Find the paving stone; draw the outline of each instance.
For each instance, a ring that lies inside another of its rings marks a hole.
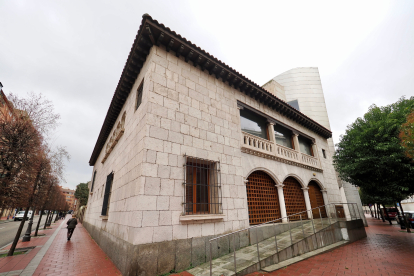
[[[290,275],[294,276],[305,275],[413,275],[414,267],[412,251],[414,247],[414,234],[410,234],[400,231],[399,225],[390,225],[374,218],[366,217],[368,222],[369,227],[365,228],[367,234],[367,238],[351,243],[343,242],[332,244],[309,253],[304,254],[289,261],[298,261],[292,264],[281,262],[279,269],[271,272],[256,272],[249,274],[249,276],[270,275]],[[277,269],[277,265],[265,269],[268,270]],[[335,249],[335,245],[340,245],[344,245]],[[315,256],[311,256],[313,253],[320,254]]]

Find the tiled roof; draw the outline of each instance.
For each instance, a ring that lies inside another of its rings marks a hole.
[[[287,117],[322,136],[329,139],[332,135],[331,131],[326,128],[267,91],[231,67],[227,65],[188,40],[157,21],[147,14],[144,14],[138,31],[111,102],[102,127],[89,162],[92,167],[94,165],[107,139],[141,69],[145,61],[150,49],[154,45],[164,45],[168,51],[172,51],[178,56],[185,56],[185,61],[197,66],[232,86],[248,96],[268,106]]]

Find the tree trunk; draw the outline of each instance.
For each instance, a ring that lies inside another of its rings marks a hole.
[[[382,204],[382,205],[384,209],[385,214],[390,224],[391,226],[392,224],[391,218],[390,218],[387,210],[384,204]]]
[[[378,218],[378,214],[375,202],[373,205],[374,209],[374,214],[375,218],[379,219]]]
[[[43,214],[44,210],[42,209],[40,212],[39,220],[38,221],[35,232],[34,236],[38,236],[38,232],[40,224]]]
[[[401,202],[399,202],[399,203],[403,217],[404,222],[405,220],[406,228],[408,233],[412,233],[411,232],[410,226],[412,225],[409,225],[408,220],[405,215]]]
[[[381,213],[381,209],[380,204],[377,203],[377,207],[379,211],[380,215],[381,218],[383,222],[385,222],[385,218],[382,212]]]
[[[372,210],[371,205],[368,205],[369,209],[371,213],[371,216],[374,217],[373,211]]]
[[[51,211],[49,209],[48,212],[45,222],[43,230],[44,229],[46,229],[46,228],[50,214]]]
[[[29,209],[30,208],[26,208],[25,212],[19,227],[13,242],[7,256],[13,256],[14,252],[20,237],[24,224],[26,220]]]

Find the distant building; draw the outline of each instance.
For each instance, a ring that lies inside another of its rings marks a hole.
[[[74,195],[75,194],[75,190],[69,189],[71,188],[63,187],[61,186],[63,194],[65,195],[66,200],[67,204],[68,202],[69,210],[75,210],[76,208],[77,201]]]
[[[7,98],[2,89],[3,87],[2,83],[0,81],[0,116],[2,117],[6,117],[7,119],[11,119],[13,115],[13,106],[11,102],[9,102]]]

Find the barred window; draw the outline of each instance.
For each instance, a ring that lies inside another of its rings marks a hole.
[[[104,196],[102,210],[101,215],[103,216],[107,216],[109,213],[110,202],[111,192],[113,180],[113,172],[111,172],[107,177],[107,179],[105,189],[105,194]]]
[[[203,159],[185,156],[186,160],[185,167],[184,196],[184,215],[201,214],[222,214],[221,188],[220,183],[220,163]]]
[[[140,105],[142,101],[142,96],[143,90],[144,80],[143,80],[140,85],[137,91],[136,107],[136,111]]]
[[[95,171],[93,176],[92,185],[91,183],[91,188],[90,192],[93,192],[94,184],[96,175],[96,171]]]

